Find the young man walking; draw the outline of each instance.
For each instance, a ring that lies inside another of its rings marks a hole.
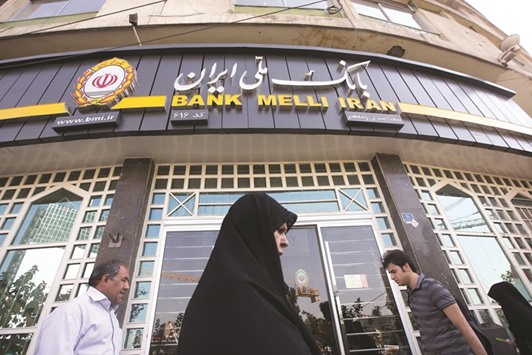
[[[401,286],[407,286],[409,293],[409,305],[413,315],[419,326],[423,355],[457,354],[464,355],[470,354],[481,355],[487,354],[481,342],[461,311],[453,295],[439,281],[426,277],[423,273],[418,274],[415,265],[407,254],[400,250],[393,250],[383,254],[383,266],[389,272],[391,279]]]

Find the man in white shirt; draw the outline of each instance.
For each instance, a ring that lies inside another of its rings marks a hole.
[[[55,310],[44,319],[38,334],[35,355],[119,355],[121,348],[122,333],[115,312],[119,304],[123,302],[129,287],[129,271],[126,264],[118,260],[112,260],[95,267],[89,279],[89,288],[86,293],[79,296],[73,300]]]

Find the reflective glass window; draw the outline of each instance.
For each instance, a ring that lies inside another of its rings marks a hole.
[[[486,221],[471,197],[452,186],[448,185],[437,191],[437,198],[444,210],[445,214],[449,220],[453,228],[458,231],[483,232],[490,232]]]
[[[66,190],[60,190],[32,203],[13,242],[13,245],[28,244],[39,244],[57,242],[63,242],[67,240],[81,204],[81,198],[78,196]]]
[[[0,302],[0,328],[11,328],[35,326],[42,310],[41,306],[46,299],[64,253],[64,248],[60,247],[52,248],[26,249],[8,251],[0,267],[0,292],[2,296],[2,302]]]

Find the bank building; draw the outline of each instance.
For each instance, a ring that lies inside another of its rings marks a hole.
[[[508,326],[499,305],[486,294],[492,284],[507,280],[532,302],[532,58],[517,34],[504,33],[465,1],[383,0],[226,0],[222,1],[0,0],[0,354],[32,354],[41,320],[55,308],[85,292],[94,263],[116,256],[131,267],[131,290],[117,313],[123,330],[123,354],[172,354],[177,347],[183,313],[207,262],[223,218],[233,202],[248,191],[266,192],[300,217],[289,235],[290,245],[282,259],[285,280],[324,354],[420,354],[419,331],[408,306],[406,289],[393,283],[380,263],[385,251],[400,248],[413,256],[424,273],[443,282],[454,294],[462,298],[501,354],[516,353],[493,339],[508,336]]]

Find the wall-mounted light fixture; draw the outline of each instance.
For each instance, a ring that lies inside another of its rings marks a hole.
[[[142,46],[140,39],[136,30],[136,26],[138,25],[138,14],[136,13],[132,13],[134,14],[129,14],[129,23],[132,25],[133,31],[138,42],[139,46]]]
[[[505,38],[501,43],[499,47],[503,52],[496,58],[501,64],[505,65],[514,58],[518,54],[521,49],[520,44],[519,46],[520,40],[520,36],[516,33]]]

